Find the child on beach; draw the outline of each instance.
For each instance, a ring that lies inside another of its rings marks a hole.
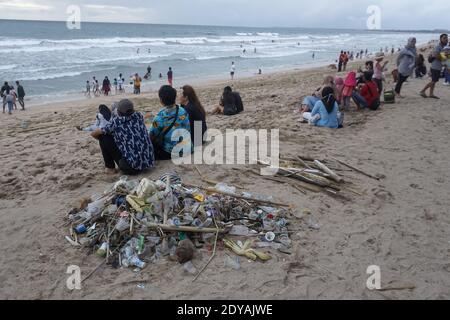
[[[344,85],[344,80],[340,77],[335,77],[334,82],[336,90],[335,95],[337,96],[335,97],[339,105],[343,104],[342,103],[342,97]]]
[[[6,96],[5,100],[8,107],[8,114],[11,115],[12,113],[14,102],[14,98],[10,90],[10,92],[6,94]]]
[[[381,62],[383,61],[384,57],[384,53],[381,52],[376,54],[376,58],[375,59],[376,63],[374,69],[373,81],[377,84],[378,88],[378,92],[381,94],[383,90],[383,73],[389,61],[385,61],[382,65]]]
[[[344,110],[348,110],[350,107],[350,101],[357,84],[356,81],[356,73],[352,71],[347,76],[344,82],[344,85],[342,93],[343,101],[343,106]]]
[[[98,97],[101,94],[100,91],[98,80],[95,80],[94,89],[94,95]]]
[[[445,53],[446,61],[444,58],[443,64],[445,68],[444,72],[445,78],[445,80],[444,85],[449,86],[450,86],[450,47],[448,44],[444,49],[444,55]]]
[[[90,83],[88,79],[86,82],[86,87],[85,96],[86,96],[90,97],[91,89]]]
[[[115,95],[117,95],[118,89],[118,82],[117,78],[114,78],[113,83],[115,90]]]

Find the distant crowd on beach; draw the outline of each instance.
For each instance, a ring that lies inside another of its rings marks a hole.
[[[2,99],[3,109],[4,114],[7,106],[8,114],[12,114],[13,110],[18,110],[17,103],[19,103],[21,107],[21,110],[25,110],[25,100],[24,102],[25,92],[24,88],[19,81],[15,81],[16,87],[10,85],[6,80],[0,90],[0,94]]]
[[[423,98],[441,99],[435,93],[436,84],[444,77],[444,86],[450,86],[450,48],[447,34],[442,34],[439,39],[439,43],[431,52],[427,60],[430,65],[428,72],[425,57],[417,52],[415,37],[409,38],[405,47],[397,51],[396,68],[391,72],[395,86],[394,90],[384,89],[385,74],[388,61],[383,62],[386,56],[384,52],[388,52],[388,48],[382,49],[376,53],[374,59],[366,61],[364,69],[360,67],[356,70],[349,72],[344,78],[340,76],[327,76],[322,85],[312,95],[304,97],[299,112],[301,116],[299,121],[322,127],[339,128],[343,126],[344,115],[349,109],[352,100],[358,109],[364,109],[377,110],[381,105],[381,97],[384,93],[385,103],[394,102],[395,98],[403,99],[401,92],[404,83],[413,75],[417,78],[424,78],[428,75],[430,80],[419,93]],[[352,60],[353,54],[342,50],[337,61],[338,65],[333,67],[339,72],[345,72],[347,68],[347,63]],[[368,57],[368,50],[357,53],[357,58]],[[395,54],[395,49],[391,48],[391,53]]]
[[[107,75],[103,80],[101,87],[98,79],[94,75],[92,80],[87,80],[86,82],[84,94],[85,96],[90,98],[91,96],[98,97],[102,95],[107,96],[112,94],[114,88],[114,95],[122,94],[126,93],[126,82],[124,77],[121,72],[118,76],[111,81]],[[129,77],[129,83],[133,89],[133,94],[141,94],[141,87],[143,80],[147,80],[151,79],[152,75],[152,69],[150,65],[149,65],[143,78],[137,72]],[[167,74],[167,80],[169,85],[173,87],[173,72],[172,67],[169,67]],[[159,79],[162,79],[163,77],[162,73],[159,73]]]

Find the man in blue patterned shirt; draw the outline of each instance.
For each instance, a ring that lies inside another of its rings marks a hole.
[[[152,126],[150,130],[150,134],[155,150],[155,158],[158,160],[167,160],[172,159],[174,147],[177,146],[174,153],[179,149],[181,154],[174,154],[178,157],[183,157],[192,152],[192,145],[190,135],[190,125],[189,116],[186,110],[182,107],[176,105],[176,100],[177,92],[172,86],[165,85],[160,88],[158,93],[161,105],[165,108],[160,110],[156,117],[154,118]],[[185,152],[183,156],[183,151]]]
[[[119,102],[117,110],[119,114],[105,128],[95,130],[92,134],[94,138],[99,139],[100,145],[104,160],[108,173],[116,173],[115,164],[117,164],[119,168],[123,173],[132,175],[137,174],[144,170],[154,167],[154,155],[153,146],[146,128],[143,115],[134,111],[133,103],[129,99],[124,99]]]

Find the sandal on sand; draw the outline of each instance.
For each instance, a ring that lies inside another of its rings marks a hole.
[[[424,98],[428,98],[428,97],[424,92],[420,92],[420,96],[422,96]]]
[[[434,95],[431,95],[430,98],[436,99],[440,99],[440,98]]]

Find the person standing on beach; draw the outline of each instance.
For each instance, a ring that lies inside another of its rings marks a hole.
[[[342,68],[344,60],[344,51],[341,51],[339,58],[338,67],[338,72],[341,72],[342,70]]]
[[[106,76],[104,80],[103,81],[102,90],[105,96],[108,96],[111,89],[110,87],[111,85],[109,80],[107,76]]]
[[[399,79],[395,88],[395,92],[397,97],[402,98],[401,91],[403,83],[413,74],[416,64],[417,55],[416,44],[416,38],[409,38],[406,46],[400,53],[397,59],[397,64],[399,75]]]
[[[20,81],[16,81],[17,89],[18,100],[22,108],[22,110],[25,110],[25,102],[24,104],[25,91],[23,87],[19,82]]]
[[[344,52],[343,61],[343,70],[345,73],[347,66],[347,65],[349,61],[349,56],[347,52]]]
[[[384,62],[383,66],[381,63],[383,61],[384,57],[384,53],[380,52],[378,54],[377,52],[375,59],[376,63],[374,67],[374,70],[373,81],[377,84],[378,88],[378,92],[381,94],[383,90],[383,73],[387,64],[388,64],[388,61]]]
[[[6,98],[10,91],[10,87],[8,83],[9,82],[5,82],[3,86],[2,85],[1,90],[0,92],[3,99],[3,113],[5,113],[5,108],[7,103]]]
[[[90,97],[91,93],[91,87],[90,82],[88,79],[86,82],[86,87],[85,96]]]
[[[231,78],[232,81],[234,79],[235,71],[235,65],[233,61],[232,63],[230,72]]]
[[[426,85],[424,89],[420,93],[421,96],[425,98],[429,98],[428,97],[436,99],[441,99],[434,95],[435,86],[439,81],[443,67],[442,59],[441,54],[444,50],[444,49],[448,44],[448,34],[442,34],[440,37],[440,42],[435,48],[431,54],[429,58],[429,62],[431,63],[431,69],[432,81]],[[429,88],[431,94],[427,97],[426,92]]]
[[[16,111],[18,109],[17,106],[16,102],[17,100],[17,93],[14,88],[15,87],[11,86],[10,93],[12,95],[13,99],[13,105]]]
[[[140,94],[141,83],[142,79],[141,78],[138,74],[139,73],[136,73],[133,79],[134,87],[134,94]]]
[[[169,71],[167,72],[168,82],[170,86],[173,86],[173,72],[171,67],[169,67]]]
[[[98,96],[96,97],[100,96],[101,92],[100,94],[100,89],[99,85],[98,80],[95,80],[94,87],[94,96]]]

